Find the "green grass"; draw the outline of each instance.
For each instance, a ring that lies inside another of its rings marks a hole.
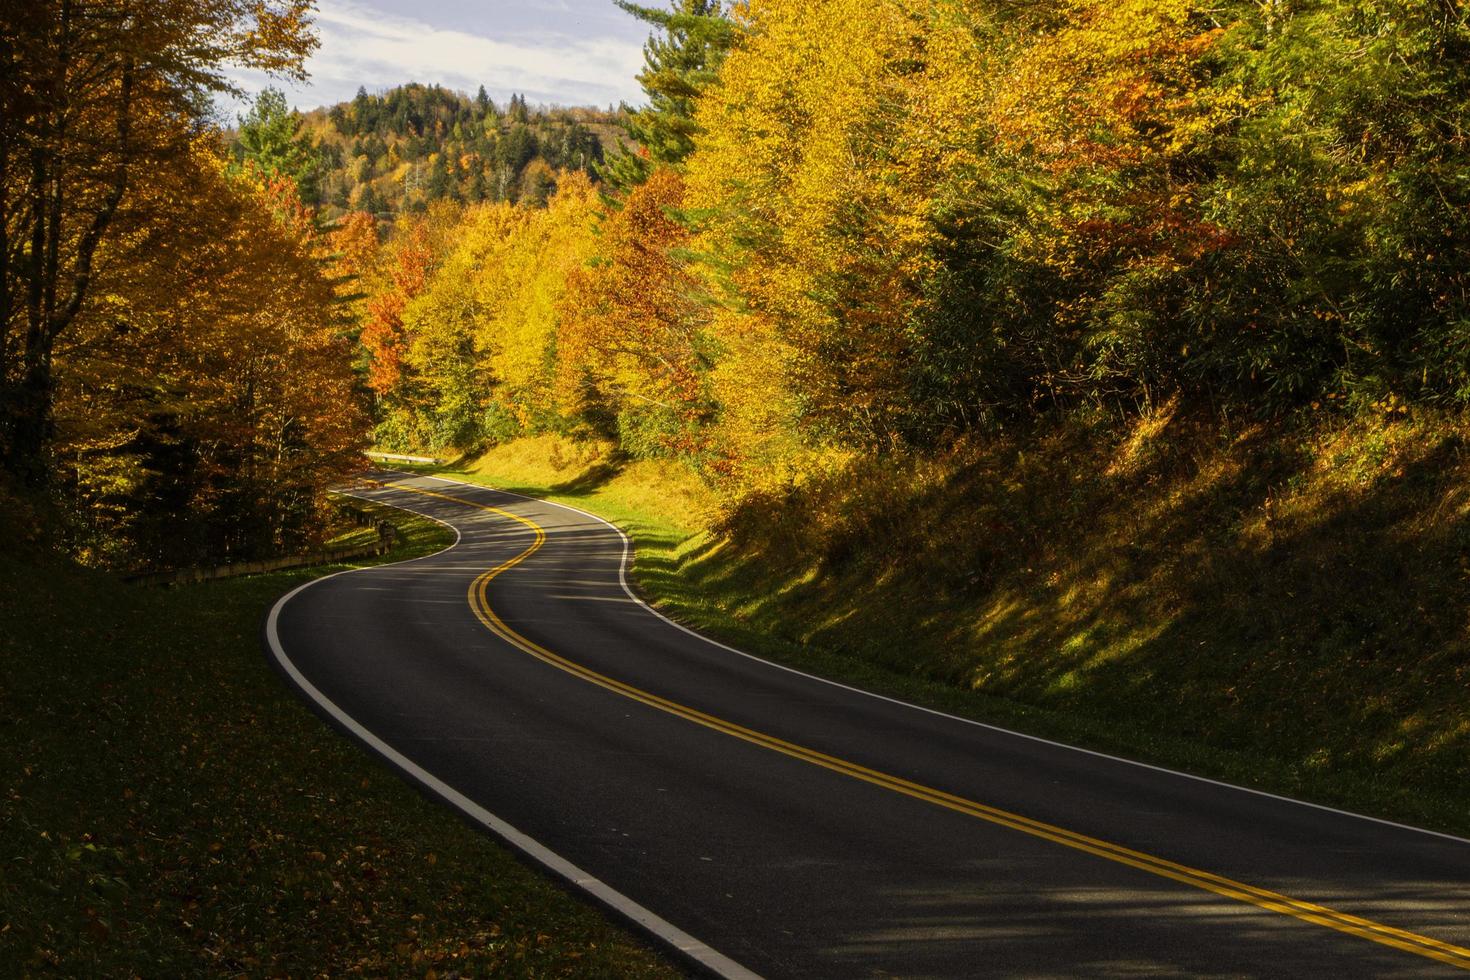
[[[635,540],[634,582],[666,614],[747,650],[806,670],[967,717],[1198,774],[1449,832],[1470,833],[1470,714],[1469,575],[1463,547],[1470,540],[1469,435],[1457,418],[1309,422],[1239,428],[1172,418],[1166,410],[1128,427],[1075,418],[1013,439],[961,447],[945,459],[870,462],[786,500],[754,500],[722,513],[685,472],[670,464],[617,462],[603,446],[543,438],[503,447],[437,472],[571,504],[619,523]]]
[[[4,843],[0,875],[0,974],[76,976],[307,975],[555,977],[658,977],[679,975],[668,962],[443,807],[433,803],[312,713],[268,665],[259,643],[263,614],[281,593],[332,568],[295,571],[164,590],[124,586],[108,575],[58,565],[32,552],[27,559],[0,558],[0,818]],[[440,525],[392,512],[405,537],[389,561],[439,550],[451,537]]]

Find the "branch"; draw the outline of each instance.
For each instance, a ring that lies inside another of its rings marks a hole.
[[[116,173],[111,187],[102,207],[94,217],[78,247],[75,277],[71,294],[63,307],[53,314],[47,326],[48,338],[53,339],[67,327],[77,314],[85,298],[90,282],[95,252],[127,190],[128,162],[128,149],[131,127],[133,67],[130,60],[126,60],[121,71],[117,132],[118,160]]]

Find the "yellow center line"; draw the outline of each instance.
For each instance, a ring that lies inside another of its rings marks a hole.
[[[475,503],[443,493],[396,484],[391,489],[406,490],[495,514],[520,524],[532,531],[535,539],[525,550],[481,574],[469,587],[468,600],[473,612],[491,632],[521,651],[592,684],[702,726],[782,754],[885,789],[1225,897],[1458,967],[1470,971],[1470,949],[1300,900],[1029,818],[882,772],[748,728],[627,684],[560,656],[509,628],[490,606],[487,589],[493,579],[527,559],[544,545],[547,533],[532,520],[493,506]]]

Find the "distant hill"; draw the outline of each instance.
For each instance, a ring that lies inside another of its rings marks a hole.
[[[316,179],[304,182],[303,191],[328,219],[350,209],[388,214],[423,210],[436,199],[543,203],[553,189],[557,170],[580,170],[590,174],[619,136],[622,113],[592,108],[530,107],[521,96],[513,96],[506,106],[495,105],[482,86],[476,96],[414,82],[375,96],[361,88],[353,100],[303,113],[301,134],[316,148]]]

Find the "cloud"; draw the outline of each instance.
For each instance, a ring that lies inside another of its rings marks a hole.
[[[634,77],[642,66],[641,45],[619,38],[578,38],[548,31],[524,31],[498,38],[435,26],[410,18],[386,13],[354,0],[322,0],[316,19],[321,45],[307,64],[312,78],[306,86],[281,85],[258,73],[237,73],[234,80],[251,93],[270,83],[285,89],[291,103],[301,109],[350,99],[360,85],[374,92],[412,81],[472,92],[481,84],[500,103],[517,91],[534,104],[593,105],[640,102],[643,96]]]

